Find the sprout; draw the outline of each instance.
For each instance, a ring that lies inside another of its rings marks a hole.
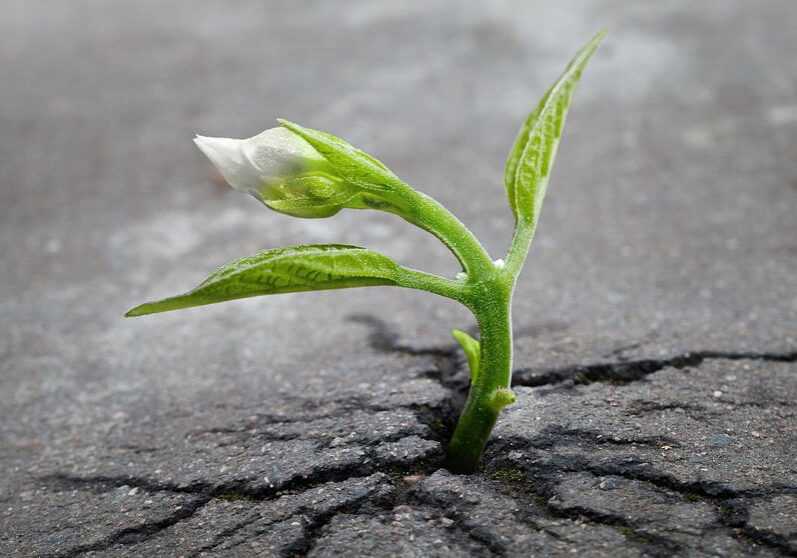
[[[605,33],[598,33],[575,57],[520,128],[507,160],[504,183],[516,227],[508,254],[493,261],[471,232],[441,204],[399,180],[385,165],[335,136],[280,120],[281,128],[273,128],[246,140],[200,137],[194,140],[234,188],[253,195],[273,210],[299,217],[329,217],[344,208],[377,209],[393,213],[433,234],[451,250],[463,268],[451,279],[409,269],[380,254],[364,248],[337,244],[300,246],[262,251],[224,266],[190,292],[139,306],[125,315],[136,316],[247,297],[301,291],[387,285],[423,290],[456,300],[473,312],[481,333],[478,341],[460,329],[452,332],[466,353],[471,373],[471,386],[468,398],[446,452],[446,466],[453,472],[471,472],[475,470],[501,409],[516,400],[511,388],[512,348],[511,300],[515,284],[527,255],[536,226],[570,102],[581,73]]]

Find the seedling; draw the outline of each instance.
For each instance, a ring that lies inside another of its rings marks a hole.
[[[510,387],[512,367],[511,303],[513,290],[531,243],[570,102],[583,69],[604,35],[603,30],[581,49],[520,128],[508,157],[504,179],[509,204],[515,219],[514,235],[506,258],[493,261],[471,232],[439,202],[407,185],[380,162],[337,137],[280,119],[280,125],[246,140],[198,137],[194,141],[235,189],[249,193],[273,210],[300,218],[327,218],[345,208],[380,210],[393,213],[436,236],[452,251],[462,268],[453,280],[404,267],[382,254],[363,248],[341,244],[305,245],[262,251],[225,265],[189,293],[139,305],[125,316],[138,316],[253,296],[325,289],[389,285],[423,290],[457,300],[473,312],[481,334],[478,341],[461,330],[452,331],[466,353],[472,377],[468,399],[447,449],[446,466],[454,472],[474,472],[501,409],[516,399]]]

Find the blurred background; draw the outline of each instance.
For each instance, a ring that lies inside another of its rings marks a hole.
[[[410,266],[450,276],[458,271],[453,258],[430,236],[387,214],[347,211],[327,220],[299,220],[279,215],[227,187],[191,141],[194,133],[245,138],[275,125],[276,116],[336,134],[382,160],[407,182],[439,199],[471,227],[495,258],[503,257],[513,225],[501,181],[505,157],[520,123],[580,46],[604,26],[611,32],[589,65],[576,94],[534,247],[516,295],[517,367],[554,367],[629,356],[653,357],[697,350],[780,352],[794,350],[797,325],[797,4],[790,0],[681,2],[531,1],[454,2],[407,0],[393,2],[2,0],[0,9],[0,406],[6,459],[21,463],[49,447],[122,427],[142,414],[178,412],[221,401],[262,398],[285,392],[321,395],[331,387],[404,377],[417,356],[381,352],[368,345],[368,328],[351,315],[376,314],[405,344],[448,346],[451,328],[473,326],[471,315],[452,302],[420,293],[378,288],[260,298],[125,321],[121,314],[140,302],[188,290],[225,262],[261,249],[301,243],[340,242],[376,249]]]

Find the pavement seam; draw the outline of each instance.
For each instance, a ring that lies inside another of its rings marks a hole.
[[[600,382],[622,385],[636,381],[665,368],[671,367],[680,369],[700,366],[704,361],[713,359],[736,360],[756,360],[776,362],[797,362],[797,351],[773,352],[739,352],[706,349],[690,351],[664,358],[648,358],[600,362],[545,369],[531,378],[525,377],[536,369],[531,367],[518,368],[513,371],[512,386],[533,387],[571,382],[575,384],[585,384]],[[438,380],[443,387],[459,392],[467,392],[468,385],[457,377],[465,361],[459,346],[455,343],[436,346],[416,346],[401,342],[398,335],[386,321],[369,314],[357,314],[348,316],[347,320],[365,325],[370,329],[367,335],[369,347],[380,352],[395,352],[418,356],[434,356],[439,365],[441,359],[444,365],[437,375],[426,375]],[[641,347],[639,342],[612,351],[609,355],[618,355],[626,350]],[[529,328],[515,335],[515,338],[539,333],[539,328]],[[542,329],[557,329],[562,326],[557,323]],[[469,328],[469,333],[478,334],[473,328]]]
[[[714,507],[718,519],[713,527],[723,529],[730,536],[747,544],[751,543],[766,547],[785,556],[797,556],[797,549],[789,538],[769,531],[755,528],[747,523],[747,509],[743,501],[748,498],[769,497],[784,494],[797,494],[797,486],[780,485],[758,490],[734,490],[722,485],[700,481],[684,483],[665,473],[623,461],[615,463],[605,462],[599,467],[571,457],[565,460],[558,460],[554,463],[544,464],[536,459],[532,467],[524,467],[510,459],[514,466],[520,466],[534,482],[528,482],[523,485],[541,498],[537,503],[555,516],[560,513],[548,504],[547,498],[553,495],[554,476],[563,471],[571,473],[589,473],[595,477],[614,476],[630,480],[643,482],[661,490],[680,495],[686,499],[696,496]],[[524,440],[515,446],[512,439],[503,439],[501,454],[523,446],[544,450],[548,444],[539,447],[530,444],[534,441]],[[592,510],[579,508],[577,514],[592,518],[600,523],[620,525],[613,521],[605,522]],[[502,458],[496,455],[485,464],[495,466]],[[655,541],[646,531],[637,531],[638,535]],[[627,522],[623,522],[631,529],[638,529]]]
[[[561,384],[566,382],[574,384],[587,384],[596,382],[609,383],[615,385],[624,385],[644,378],[665,368],[684,368],[699,367],[704,361],[712,359],[725,360],[756,360],[778,362],[797,362],[797,352],[778,352],[766,353],[717,351],[713,350],[704,350],[700,351],[690,351],[666,358],[612,361],[548,369],[528,377],[533,368],[521,368],[514,371],[512,385],[530,387]]]
[[[286,494],[301,493],[324,484],[365,477],[378,473],[397,475],[416,474],[419,470],[428,471],[439,468],[439,459],[422,459],[400,466],[378,463],[375,456],[376,444],[365,447],[367,457],[361,464],[348,464],[319,471],[306,477],[294,477],[282,485],[271,488],[250,488],[251,479],[214,485],[210,483],[200,482],[185,486],[138,477],[114,476],[81,477],[58,473],[41,477],[44,482],[52,484],[54,488],[91,490],[105,492],[124,486],[138,488],[147,492],[167,492],[183,494],[197,494],[196,498],[165,518],[144,522],[139,525],[118,530],[98,541],[88,544],[78,545],[60,552],[47,555],[56,558],[72,558],[88,552],[105,550],[114,546],[137,544],[182,521],[190,518],[210,501],[234,494],[240,498],[259,502],[273,501]],[[323,517],[313,529],[317,537],[323,524],[341,509],[337,507],[328,517]],[[290,517],[303,513],[313,515],[312,511],[302,508]],[[230,529],[229,536],[246,525],[245,523]],[[297,547],[296,553],[302,554]]]
[[[641,380],[654,373],[666,368],[682,369],[700,367],[706,360],[754,360],[774,362],[797,362],[797,352],[743,352],[708,350],[686,351],[670,357],[611,361],[549,369],[530,378],[524,378],[533,368],[516,369],[513,373],[512,385],[529,387],[546,386],[554,387],[597,382],[624,385]],[[708,485],[704,482],[680,483],[664,474],[650,475],[637,470],[632,474],[627,473],[628,462],[613,472],[593,468],[577,469],[595,474],[614,474],[621,477],[650,483],[659,488],[677,493],[683,496],[697,494],[713,503],[720,521],[716,527],[728,529],[730,535],[737,539],[752,538],[769,548],[789,556],[795,556],[793,548],[785,537],[744,525],[735,529],[722,520],[722,508],[728,500],[740,497],[768,496],[785,493],[797,493],[797,487],[785,486],[774,486],[762,491],[735,491],[719,485]],[[468,386],[460,374],[464,361],[456,344],[438,346],[418,347],[400,342],[398,336],[385,321],[366,313],[348,317],[352,321],[369,326],[368,342],[372,349],[385,352],[396,352],[419,356],[433,356],[439,372],[426,376],[435,379],[452,393],[452,404],[463,403]],[[678,543],[637,531],[634,526],[617,517],[605,518],[603,522],[586,508],[578,514],[619,530],[627,536],[637,536],[665,547],[663,557],[680,548]],[[673,447],[681,445],[674,440],[615,440],[608,436],[602,443],[618,443],[642,445],[653,445],[664,442]],[[557,436],[576,436],[582,439],[591,438],[591,433],[561,430]],[[638,342],[609,354],[618,356],[624,350],[639,347]],[[531,443],[525,439],[521,445],[528,447]],[[498,549],[487,546],[493,554]],[[454,424],[458,413],[452,415]]]
[[[59,473],[43,478],[62,486],[104,490],[122,486],[136,487],[149,492],[168,492],[198,495],[193,500],[165,518],[117,531],[97,542],[74,547],[54,556],[68,558],[118,545],[137,544],[192,516],[210,501],[232,492],[254,501],[273,500],[286,493],[303,492],[325,483],[363,477],[382,471],[394,475],[416,472],[419,468],[430,471],[440,465],[436,459],[424,459],[398,466],[375,462],[375,446],[382,442],[396,441],[406,437],[404,432],[366,445],[367,440],[350,440],[345,443],[362,447],[370,457],[363,462],[320,470],[306,477],[294,477],[278,487],[252,489],[249,479],[220,485],[199,481],[186,486],[139,477],[116,477],[112,476],[78,477]],[[273,417],[273,424],[330,418],[347,413],[353,408],[372,413],[404,408],[413,412],[421,423],[430,426],[435,417],[445,421],[446,430],[453,428],[457,415],[456,403],[463,398],[468,386],[462,382],[464,360],[456,344],[439,347],[414,347],[400,343],[385,322],[366,314],[349,318],[371,327],[369,343],[374,349],[435,358],[436,369],[424,372],[425,376],[435,378],[449,393],[450,406],[440,409],[431,409],[421,405],[365,406],[358,400],[347,401],[346,408],[331,414],[302,419]],[[708,359],[741,360],[745,359],[785,362],[797,362],[797,353],[740,353],[716,351],[696,351],[662,359],[647,359],[589,364],[549,370],[525,383],[520,379],[512,385],[548,385],[605,382],[623,384],[638,380],[667,367],[681,368],[696,367]],[[582,471],[597,475],[612,475],[648,482],[657,487],[682,494],[696,494],[711,501],[722,518],[721,509],[729,500],[785,493],[797,493],[797,487],[772,487],[764,491],[733,491],[727,487],[708,485],[704,482],[680,483],[664,474],[646,470],[626,462],[616,466],[564,468],[570,472]],[[605,516],[587,508],[561,513],[546,503],[542,505],[552,517],[584,517],[596,523],[604,524],[663,547],[668,551],[677,550],[677,543],[642,532],[619,516]],[[738,518],[746,515],[746,510],[721,523],[738,538],[751,537],[772,549],[793,556],[793,547],[785,537],[749,526]],[[303,555],[310,551],[326,525],[342,507],[356,514],[363,502],[356,506],[342,505],[322,515],[305,509],[311,520],[305,527],[306,536],[284,550]],[[500,447],[524,446],[542,450],[565,437],[597,443],[594,433],[574,430],[547,432],[536,440],[501,440]],[[488,552],[499,556],[506,552],[497,541],[479,535],[441,507],[440,512]],[[210,546],[199,551],[210,550],[257,518],[248,518],[220,534]],[[651,439],[616,440],[608,438],[599,443],[614,444],[659,445],[663,440]],[[250,428],[209,429],[208,433],[246,434]],[[446,434],[430,430],[434,442],[445,442]],[[393,504],[418,503],[406,493]],[[545,493],[536,491],[537,497],[544,497]]]
[[[100,540],[93,543],[75,546],[64,551],[45,555],[55,558],[73,558],[89,552],[106,550],[116,545],[126,546],[136,544],[149,539],[164,530],[195,515],[199,510],[213,499],[209,496],[199,496],[192,501],[181,506],[175,512],[155,521],[144,522],[139,525],[118,530]]]

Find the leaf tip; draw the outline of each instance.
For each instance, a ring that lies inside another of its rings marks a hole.
[[[597,48],[601,42],[609,32],[607,28],[603,28],[596,33],[590,40],[581,52],[589,53],[587,57],[588,59]],[[583,61],[586,62],[586,60]]]
[[[277,122],[282,126],[292,131],[296,132],[297,130],[302,128],[301,126],[286,119],[280,118],[276,118]]]
[[[140,316],[146,314],[142,310],[145,305],[140,305],[138,306],[133,308],[127,311],[124,315],[125,318]]]
[[[127,311],[124,315],[125,318],[147,315],[155,313],[162,311],[157,308],[156,303],[151,302],[147,302],[139,305]]]

